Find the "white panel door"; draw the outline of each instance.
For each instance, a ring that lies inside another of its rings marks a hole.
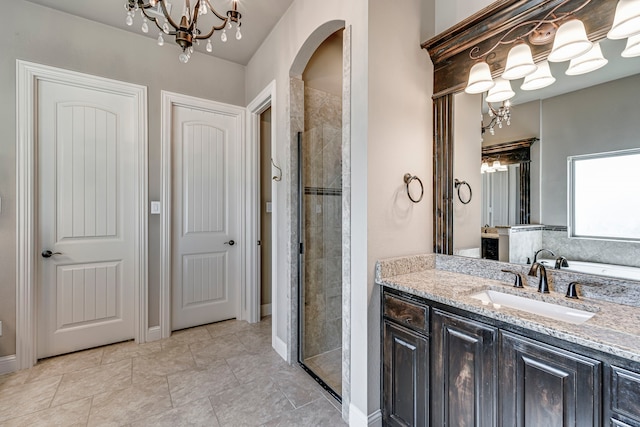
[[[136,182],[137,132],[134,116],[137,107],[133,98],[118,94],[41,80],[37,88],[37,140],[38,246],[43,252],[38,264],[37,358],[45,357],[130,339],[135,335],[134,310],[135,202],[136,192],[130,183]]]
[[[239,152],[238,117],[175,105],[172,109],[173,182],[172,241],[172,330],[176,330],[237,317],[240,273],[240,251],[238,247],[240,215],[240,196],[237,192],[239,169],[238,162]]]

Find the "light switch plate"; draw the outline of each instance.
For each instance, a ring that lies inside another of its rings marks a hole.
[[[272,202],[266,202],[266,213],[272,213]]]
[[[161,205],[159,201],[152,201],[151,204],[151,214],[160,214],[161,212]]]

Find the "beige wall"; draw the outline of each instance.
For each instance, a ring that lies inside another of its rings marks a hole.
[[[435,15],[437,16],[435,32],[440,33],[444,31],[459,22],[491,4],[495,0],[435,0]]]
[[[454,251],[461,249],[480,248],[481,240],[482,176],[480,172],[481,142],[480,108],[482,99],[480,95],[470,95],[463,92],[454,95],[454,112],[453,121],[454,153],[453,178],[467,182],[472,190],[471,202],[464,204],[458,199],[458,190],[454,187],[453,211],[454,223],[454,236],[453,243]],[[464,186],[459,190],[463,200],[467,201],[468,189]]]
[[[195,54],[186,67],[177,60],[179,48],[168,43],[162,48],[157,46],[153,39],[102,25],[21,0],[3,2],[0,24],[4,31],[4,36],[0,38],[0,125],[4,135],[0,142],[0,196],[2,200],[2,211],[0,215],[0,245],[3,249],[3,255],[0,259],[0,319],[3,323],[3,334],[0,340],[0,356],[15,354],[16,224],[16,171],[15,167],[16,123],[15,105],[16,59],[20,59],[147,86],[149,115],[149,200],[160,200],[160,90],[166,90],[237,105],[245,105],[244,79],[245,67],[205,55]],[[149,216],[149,312],[150,326],[158,325],[159,301],[159,253],[160,231],[159,215]]]
[[[369,5],[368,86],[368,123],[366,184],[367,198],[367,303],[369,309],[368,344],[368,403],[370,412],[379,407],[380,385],[379,356],[380,346],[379,288],[373,284],[374,263],[380,258],[432,252],[432,66],[427,51],[420,49],[423,8],[428,7],[430,2],[407,0],[402,3],[403,13],[402,23],[395,26],[393,31],[388,31],[389,11],[398,6],[394,0],[372,1]],[[415,205],[408,199],[403,180],[404,173],[416,174],[425,184],[424,199]],[[354,178],[359,176],[354,170]]]

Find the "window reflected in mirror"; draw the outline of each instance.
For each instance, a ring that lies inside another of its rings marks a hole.
[[[569,229],[570,237],[610,240],[640,241],[640,199],[637,187],[640,182],[640,149],[568,157],[568,173],[570,197],[569,202]]]

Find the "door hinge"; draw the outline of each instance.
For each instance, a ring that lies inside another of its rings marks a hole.
[[[261,246],[261,240],[258,240],[257,242],[257,246]]]
[[[300,254],[304,254],[304,246],[303,242],[300,242],[299,247],[299,252]]]

